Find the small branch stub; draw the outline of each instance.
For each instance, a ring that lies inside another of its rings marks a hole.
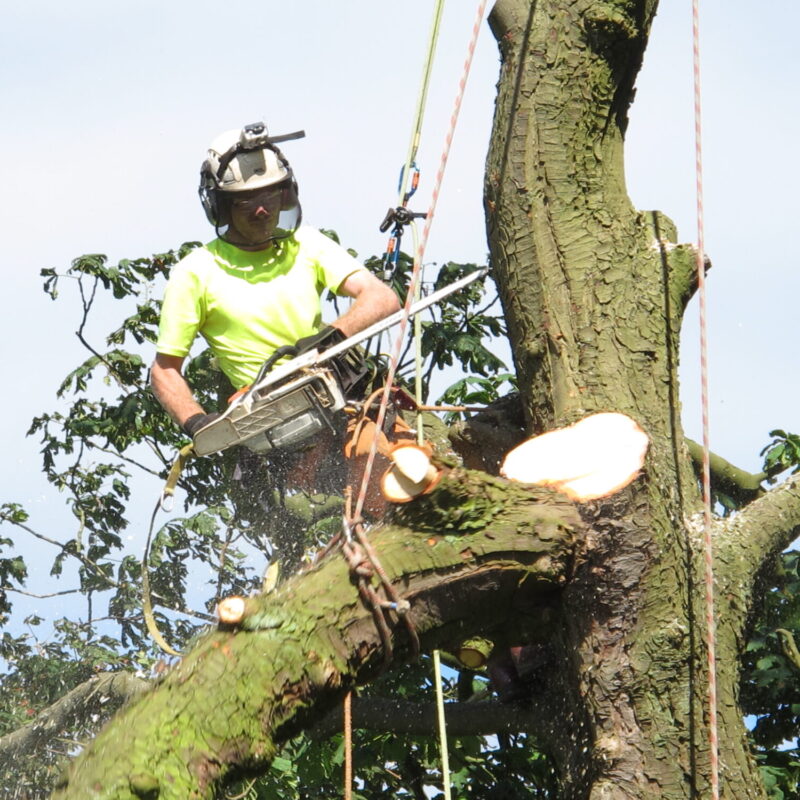
[[[459,647],[456,656],[463,665],[470,669],[477,670],[485,666],[494,647],[494,643],[487,639],[481,637],[477,637],[462,642]]]
[[[221,623],[229,625],[235,625],[240,623],[244,617],[245,605],[245,599],[239,596],[232,596],[222,599],[217,607],[217,614]]]
[[[621,413],[604,412],[591,415],[570,426],[531,438],[508,453],[501,468],[501,475],[518,482],[549,486],[562,492],[576,502],[583,502],[608,496],[622,489],[634,480],[643,466],[649,443],[648,437],[633,419]]]
[[[385,498],[391,502],[398,503],[408,502],[421,494],[431,491],[441,477],[442,471],[431,461],[432,453],[431,448],[426,444],[421,445],[411,442],[401,442],[393,446],[388,455],[392,462],[392,466],[384,474],[381,480],[381,490]]]

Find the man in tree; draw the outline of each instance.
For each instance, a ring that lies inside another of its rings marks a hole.
[[[201,170],[200,196],[209,221],[214,225],[218,238],[187,256],[173,269],[163,303],[156,359],[152,369],[152,384],[157,397],[171,416],[190,436],[211,420],[195,399],[180,370],[197,333],[206,339],[235,390],[250,383],[264,361],[282,345],[296,345],[301,350],[316,346],[319,350],[356,333],[399,309],[394,293],[337,244],[307,226],[302,226],[297,184],[288,161],[270,139],[262,122],[224,133],[213,142]],[[326,289],[355,299],[350,309],[330,325],[322,327],[320,294]]]
[[[198,332],[205,338],[234,390],[252,383],[264,361],[282,347],[293,346],[298,354],[314,348],[324,350],[399,309],[395,294],[334,241],[308,226],[302,226],[297,184],[290,165],[261,122],[223,133],[212,143],[201,169],[200,196],[207,216],[217,232],[217,239],[187,255],[172,271],[163,303],[156,357],[151,376],[154,393],[176,423],[191,437],[220,414],[206,412],[195,398],[182,373],[182,365]],[[319,452],[311,458],[302,454],[283,454],[277,460],[279,469],[304,484],[332,471],[319,469]],[[322,326],[321,294],[325,290],[355,299],[349,309],[331,324]],[[247,472],[259,472],[261,465],[244,458]]]

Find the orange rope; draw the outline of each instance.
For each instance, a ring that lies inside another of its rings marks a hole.
[[[426,245],[439,194],[446,165],[482,20],[488,0],[480,0],[466,59],[455,102],[436,179],[421,241],[415,254],[415,259],[399,331],[397,335],[376,421],[375,432],[368,456],[355,510],[345,514],[343,551],[348,560],[355,561],[357,555],[352,537],[354,533],[382,581],[387,594],[397,601],[392,605],[399,606],[399,600],[364,532],[361,523],[361,517],[372,472],[385,417],[410,313],[410,307],[414,299]],[[345,763],[345,781],[344,794],[345,800],[351,800],[352,782],[352,738],[351,695],[348,691],[344,701]],[[370,599],[379,627],[387,652],[391,653],[391,641],[382,628],[382,604],[378,604],[378,599],[372,591]],[[417,650],[418,642],[413,625],[408,617],[407,608],[396,608],[406,622],[412,639],[412,644]],[[367,577],[359,574],[358,584],[363,600],[367,585]],[[359,573],[363,570],[363,561],[359,566]]]
[[[704,516],[705,613],[707,638],[708,700],[711,798],[715,800],[719,799],[719,762],[717,716],[716,651],[716,629],[714,599],[712,516],[710,481],[709,391],[704,231],[701,125],[700,57],[699,36],[699,0],[693,0],[693,56],[697,226],[696,267],[698,284],[699,306],[701,393],[703,450],[702,473]]]
[[[352,794],[353,773],[352,746],[352,711],[351,706],[352,696],[352,692],[348,691],[344,698],[344,790],[344,800],[351,800]]]
[[[431,201],[425,220],[422,237],[417,249],[399,330],[394,343],[392,356],[376,422],[376,434],[368,455],[364,475],[351,522],[360,520],[377,452],[379,432],[382,428],[408,322],[410,307],[413,301],[427,243],[459,114],[481,24],[488,0],[480,0],[466,57],[443,150],[432,193]]]

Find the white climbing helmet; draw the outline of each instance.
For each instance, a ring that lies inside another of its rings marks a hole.
[[[224,238],[230,223],[230,195],[285,183],[281,216],[284,217],[272,239],[292,234],[300,224],[301,216],[297,185],[290,165],[275,143],[304,137],[304,131],[271,137],[264,122],[248,124],[240,130],[235,129],[224,132],[214,140],[208,150],[206,158],[201,167],[199,193],[207,217],[217,230],[218,235]]]
[[[229,130],[217,137],[210,146],[202,171],[217,190],[234,192],[247,191],[280,183],[291,176],[291,171],[287,162],[269,140],[266,127],[263,123],[255,123],[238,130]]]

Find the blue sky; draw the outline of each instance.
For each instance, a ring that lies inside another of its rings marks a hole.
[[[7,371],[15,387],[4,394],[0,499],[24,502],[41,528],[67,539],[69,518],[41,476],[37,443],[24,435],[33,414],[50,408],[60,377],[84,356],[73,333],[78,323],[78,301],[53,303],[40,291],[39,269],[65,266],[78,254],[101,251],[116,259],[160,252],[187,240],[212,238],[196,196],[197,173],[207,145],[219,131],[264,118],[275,134],[304,127],[308,138],[284,147],[298,175],[306,221],[338,230],[344,243],[365,255],[382,251],[386,241],[377,226],[395,197],[398,170],[405,156],[432,6],[431,1],[297,0],[293,3],[191,0],[78,0],[68,5],[48,0],[13,0],[6,5],[0,39],[4,122],[0,133],[7,190],[0,201],[5,237],[2,270],[9,305],[0,319]],[[754,4],[730,0],[701,7],[707,250],[715,265],[709,279],[712,449],[750,469],[758,469],[758,453],[773,426],[800,432],[794,338],[800,279],[795,251],[798,119],[795,101],[800,72],[795,36],[800,23],[800,5],[774,0]],[[695,239],[690,0],[662,0],[632,111],[626,162],[630,194],[639,209],[660,209],[677,221],[681,242]],[[428,259],[483,262],[487,253],[480,190],[498,70],[497,49],[485,22],[428,249]],[[418,208],[427,206],[477,3],[450,0],[445,12],[419,160],[422,170]],[[689,435],[700,436],[696,307],[691,305],[683,361],[685,421]],[[115,321],[113,307],[91,333],[99,335]]]

